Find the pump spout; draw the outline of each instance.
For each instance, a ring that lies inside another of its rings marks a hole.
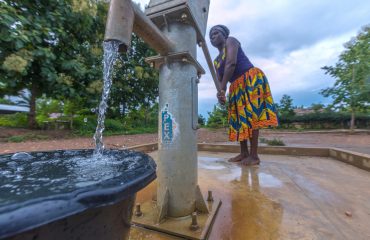
[[[166,55],[174,50],[174,44],[164,35],[140,9],[136,4],[133,4],[131,0],[111,0],[109,10],[105,33],[104,41],[110,41],[115,40],[121,42],[119,49],[120,52],[126,52],[130,45],[132,32],[136,33],[140,37],[155,50],[162,55]]]
[[[132,7],[131,0],[111,0],[110,3],[107,21],[106,24],[105,34],[104,41],[120,41],[119,50],[121,52],[126,52],[130,45],[131,41],[131,36],[133,28],[134,16],[134,12]]]

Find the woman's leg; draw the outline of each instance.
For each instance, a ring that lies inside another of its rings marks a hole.
[[[250,155],[245,159],[243,159],[241,163],[244,165],[257,165],[261,162],[260,161],[258,154],[258,145],[259,129],[257,129],[252,131],[252,137],[250,140],[251,144],[251,148]]]
[[[229,159],[228,161],[231,162],[238,162],[242,160],[243,159],[247,158],[249,155],[247,140],[245,140],[240,142],[240,154],[235,157]]]

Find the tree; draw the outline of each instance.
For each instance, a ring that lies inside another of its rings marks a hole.
[[[333,87],[326,88],[321,91],[321,94],[326,97],[330,97],[334,100],[332,104],[335,108],[348,110],[351,114],[351,120],[350,127],[352,131],[355,127],[355,117],[356,113],[369,109],[370,95],[370,25],[366,25],[359,33],[359,34],[344,45],[345,49],[340,55],[337,63],[333,66],[324,66],[325,73],[335,78],[336,80]]]
[[[205,126],[206,124],[206,120],[204,116],[200,114],[198,116],[198,124],[201,126]]]
[[[72,101],[68,100],[64,102],[63,111],[63,113],[67,116],[69,116],[69,119],[70,129],[74,129],[74,118],[77,113],[81,110],[81,105],[82,107],[83,103],[82,99],[78,99],[76,98]]]
[[[228,113],[227,109],[228,103],[225,103],[225,105],[222,105],[218,103],[219,104],[215,105],[212,112],[208,112],[209,116],[207,123],[207,127],[215,128],[226,127],[228,124]]]
[[[158,88],[159,80],[157,71],[149,66],[145,61],[145,58],[151,56],[155,55],[155,53],[144,41],[133,34],[130,51],[126,54],[120,55],[119,59],[116,61],[113,73],[113,83],[111,91],[110,106],[117,106],[112,108],[109,111],[110,116],[117,117],[125,114],[124,113],[134,109],[143,104],[145,108],[149,108],[156,100],[158,96]],[[120,111],[120,106],[122,106],[123,111]]]
[[[150,106],[143,104],[138,107],[137,108],[130,111],[125,119],[125,125],[129,127],[129,128],[146,127],[157,128],[158,124],[158,103],[155,103]]]
[[[71,0],[26,0],[22,1],[10,0],[2,0],[0,6],[0,96],[7,94],[15,94],[23,89],[28,89],[30,93],[30,102],[29,127],[35,128],[36,99],[44,94],[49,97],[60,98],[88,97],[86,87],[96,80],[101,78],[101,55],[93,53],[101,52],[101,44],[103,37],[105,16],[107,11],[107,2],[85,0],[81,1]]]
[[[323,104],[319,103],[312,103],[311,108],[315,113],[317,113],[323,110],[325,106]]]
[[[281,99],[280,102],[279,106],[278,108],[281,115],[285,117],[291,117],[295,115],[293,104],[293,99],[288,95],[284,94]]]

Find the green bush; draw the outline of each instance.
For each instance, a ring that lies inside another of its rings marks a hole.
[[[259,142],[262,143],[267,143],[267,139],[265,138],[261,138],[263,137],[259,138]]]
[[[285,144],[281,139],[277,138],[275,138],[271,140],[264,138],[260,138],[259,141],[260,143],[264,143],[270,146],[285,146]]]
[[[154,133],[158,132],[158,126],[154,126],[150,127],[139,127],[131,129],[129,129],[125,130],[124,134],[132,135],[133,134],[151,133]]]
[[[85,116],[82,115],[75,118],[74,119],[74,130],[76,134],[83,135],[87,135],[94,134],[96,130],[97,124],[97,118],[95,115]],[[124,124],[120,121],[115,119],[105,119],[105,123],[104,124],[105,126],[104,135],[121,134],[125,132]]]
[[[285,143],[280,139],[275,138],[271,140],[266,140],[267,145],[272,146],[285,146]]]
[[[85,115],[81,115],[76,117],[75,116],[73,124],[74,126],[74,132],[79,135],[89,135],[95,133],[96,128],[97,124],[97,118],[95,115],[91,115],[87,116]],[[85,121],[86,118],[86,123]]]
[[[17,143],[25,141],[25,137],[21,135],[17,135],[19,136],[13,136],[8,138],[8,141],[11,142],[15,142]]]
[[[105,122],[105,131],[116,132],[123,132],[125,130],[124,127],[123,123],[118,120],[112,119],[106,119]]]
[[[36,117],[36,121],[38,125],[39,126],[43,127],[45,121],[49,121],[50,120],[47,116],[43,115],[37,115]]]
[[[304,124],[304,128],[320,129],[339,128],[348,127],[351,119],[351,113],[335,112],[315,112],[317,113],[312,113],[299,116],[294,116],[288,117],[283,115],[279,117],[280,124],[280,128],[290,128],[292,123]],[[370,125],[370,115],[365,113],[356,114],[356,126],[363,128],[368,128]]]
[[[0,117],[0,126],[3,127],[17,127],[22,128],[27,127],[27,122],[28,116],[27,118],[27,113],[14,113],[16,114],[2,115]]]
[[[215,105],[213,110],[212,112],[208,112],[209,116],[207,123],[207,127],[210,128],[218,128],[227,127],[228,125],[228,117],[227,104],[223,105],[218,104],[216,105]]]
[[[90,110],[92,109],[84,108],[78,111],[77,112],[78,115],[82,115],[87,116],[91,115],[93,112]]]

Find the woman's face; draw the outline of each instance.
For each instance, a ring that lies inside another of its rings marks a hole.
[[[225,37],[219,30],[215,29],[211,31],[210,35],[210,39],[211,43],[214,47],[218,47],[223,45],[225,41]]]

